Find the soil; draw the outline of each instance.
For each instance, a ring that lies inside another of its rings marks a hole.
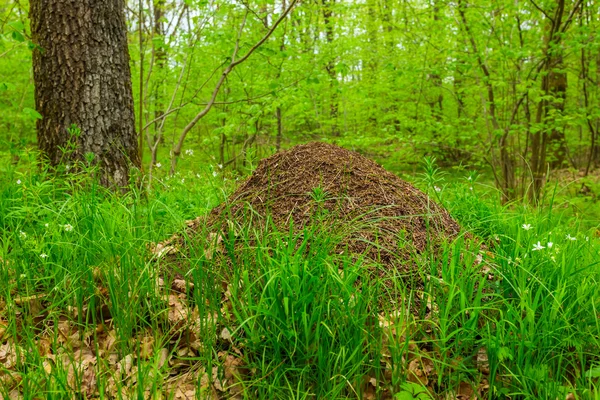
[[[336,251],[366,256],[384,266],[408,273],[415,265],[411,260],[413,256],[438,247],[441,242],[455,238],[459,233],[460,227],[448,212],[417,188],[384,169],[375,162],[357,153],[331,144],[314,142],[297,146],[262,160],[255,171],[230,197],[226,203],[214,209],[208,217],[209,225],[216,224],[227,230],[233,220],[238,224],[248,221],[249,209],[253,210],[253,224],[263,224],[265,215],[269,216],[280,231],[289,231],[292,219],[295,231],[299,232],[319,214],[333,233],[340,234],[340,242]]]

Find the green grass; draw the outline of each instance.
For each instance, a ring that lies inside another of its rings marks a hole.
[[[172,398],[187,393],[202,398],[237,396],[248,399],[441,398],[477,393],[480,398],[564,399],[570,392],[578,399],[599,399],[600,351],[599,245],[595,228],[551,207],[552,197],[539,209],[500,206],[482,185],[465,178],[451,180],[432,168],[421,183],[451,211],[464,227],[489,243],[482,257],[475,242],[463,236],[443,248],[437,258],[428,253],[414,259],[419,264],[414,274],[426,283],[422,291],[410,291],[392,270],[380,275],[365,272],[381,267],[366,259],[332,252],[348,227],[332,233],[320,218],[300,232],[240,225],[234,234],[221,239],[204,229],[187,241],[189,248],[176,263],[149,251],[152,245],[183,229],[185,220],[208,213],[231,190],[233,181],[213,176],[211,167],[190,171],[170,179],[160,175],[149,191],[134,187],[125,195],[116,196],[99,187],[86,171],[62,180],[27,165],[33,155],[23,155],[22,166],[4,167],[0,181],[0,394],[6,398],[20,394],[25,398]]]

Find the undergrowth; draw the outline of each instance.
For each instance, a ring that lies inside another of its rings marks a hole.
[[[410,291],[396,272],[368,273],[378,266],[359,256],[333,253],[341,232],[333,232],[318,218],[301,232],[242,226],[225,238],[203,229],[187,241],[189,247],[173,262],[180,249],[154,246],[185,226],[185,220],[204,214],[223,199],[231,184],[210,169],[157,180],[150,190],[133,185],[125,195],[114,195],[95,184],[92,169],[70,174],[67,180],[37,170],[22,171],[10,166],[0,178],[0,394],[5,398],[156,398],[337,399],[518,398],[529,399],[600,399],[599,245],[595,229],[585,229],[548,205],[536,209],[500,205],[482,195],[474,175],[449,184],[432,169],[424,184],[432,197],[443,203],[464,226],[487,243],[481,250],[466,234],[446,245],[436,257],[424,253],[415,258],[415,274],[423,283],[423,289]]]

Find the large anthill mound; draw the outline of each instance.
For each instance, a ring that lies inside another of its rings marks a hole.
[[[297,231],[315,219],[315,212],[325,216],[333,231],[347,232],[338,246],[339,250],[364,255],[384,265],[404,269],[413,263],[406,263],[408,257],[434,247],[442,241],[454,238],[459,232],[459,226],[444,209],[436,204],[424,193],[360,154],[329,144],[316,142],[297,146],[262,160],[253,174],[232,194],[227,202],[213,210],[208,222],[223,227],[232,226],[224,221],[233,219],[236,224],[243,224],[249,215],[269,216],[278,228],[283,231],[289,230],[291,220]]]

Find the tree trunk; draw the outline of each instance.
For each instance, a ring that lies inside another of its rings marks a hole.
[[[329,76],[330,82],[331,97],[330,110],[330,117],[332,121],[331,126],[332,126],[331,131],[334,136],[338,136],[340,132],[338,126],[338,102],[337,93],[338,89],[337,80],[337,74],[335,68],[335,56],[329,56],[329,60],[326,62],[325,68]],[[327,43],[330,47],[330,51],[332,50],[331,46],[334,39],[334,35],[333,6],[336,0],[322,0],[322,10],[325,27],[325,36]]]
[[[155,103],[154,118],[156,119],[155,126],[155,136],[158,135],[160,128],[163,124],[161,118],[164,114],[164,82],[166,78],[165,73],[165,67],[167,60],[167,56],[165,40],[165,25],[164,21],[166,0],[154,0],[154,37],[159,38],[156,50],[156,63],[158,71],[158,78],[155,91]]]
[[[566,158],[566,147],[564,131],[557,126],[556,119],[560,117],[564,111],[564,104],[567,86],[567,78],[563,63],[563,56],[561,47],[563,35],[571,21],[571,17],[563,22],[565,15],[565,0],[558,0],[551,19],[547,17],[546,34],[544,40],[543,54],[544,60],[543,68],[546,74],[542,79],[541,90],[546,97],[551,96],[552,100],[543,99],[539,102],[536,117],[536,123],[542,129],[532,134],[532,148],[531,167],[533,174],[533,190],[531,194],[532,199],[537,200],[539,196],[544,183],[548,167],[553,169],[562,166]],[[573,7],[579,7],[581,3],[578,3]],[[576,10],[574,9],[570,15],[572,16]],[[549,162],[546,160],[550,154]]]
[[[124,0],[31,0],[30,13],[33,41],[41,48],[34,51],[33,56],[36,107],[43,117],[37,124],[38,146],[51,165],[83,161],[89,153],[93,153],[95,162],[101,169],[100,181],[104,186],[123,187],[129,183],[130,165],[140,166],[136,133],[124,7]]]

